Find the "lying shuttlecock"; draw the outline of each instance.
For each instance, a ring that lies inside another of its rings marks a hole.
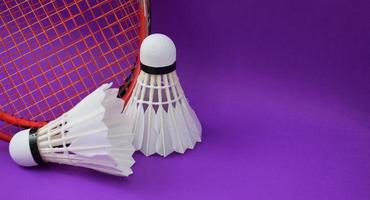
[[[25,130],[18,133],[12,138],[9,148],[12,159],[21,166],[34,166],[48,162],[78,166],[92,169],[109,174],[120,176],[129,176],[132,172],[131,167],[134,163],[132,156],[134,149],[132,145],[133,138],[133,134],[128,128],[127,120],[122,117],[123,100],[116,98],[117,89],[109,89],[112,84],[104,84],[99,88],[85,98],[72,109],[60,117],[37,130],[33,129]]]
[[[125,108],[124,113],[130,120],[134,137],[134,145],[136,149],[141,151],[147,156],[156,153],[166,156],[173,152],[184,153],[188,148],[193,149],[196,143],[201,141],[201,126],[195,113],[189,105],[187,100],[181,87],[176,72],[176,48],[172,40],[168,37],[162,34],[154,34],[149,36],[143,41],[140,51],[141,71],[138,77],[131,97],[127,103]]]

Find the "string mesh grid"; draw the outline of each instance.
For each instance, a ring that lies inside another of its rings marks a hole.
[[[140,0],[111,0],[107,1],[87,0],[59,0],[55,1],[31,0],[2,0],[0,4],[0,111],[5,112],[20,118],[37,121],[51,121],[70,109],[84,97],[105,82],[113,82],[115,87],[122,85],[125,79],[130,75],[138,57],[140,41]],[[0,131],[13,133],[17,128],[0,121]]]

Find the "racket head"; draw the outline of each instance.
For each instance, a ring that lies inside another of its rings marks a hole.
[[[114,88],[124,84],[128,77],[135,74],[140,44],[147,34],[150,20],[149,10],[150,6],[149,1],[139,0],[83,1],[44,1],[40,0],[22,1],[5,0],[0,2],[0,124],[0,131],[11,133],[19,131],[20,127],[40,126],[54,119],[70,109],[91,92],[104,83],[113,81]],[[125,99],[130,94],[126,93]]]

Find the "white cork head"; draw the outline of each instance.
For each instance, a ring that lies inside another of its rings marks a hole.
[[[167,36],[163,34],[152,34],[145,38],[141,45],[140,52],[140,60],[142,64],[155,68],[159,68],[169,66],[175,63],[176,61],[176,48],[174,42]]]
[[[9,152],[11,157],[18,165],[26,167],[34,166],[38,165],[33,158],[30,147],[29,142],[29,128],[28,130],[24,130],[19,132],[13,136],[9,145]]]

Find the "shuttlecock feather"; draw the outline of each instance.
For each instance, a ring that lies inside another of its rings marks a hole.
[[[193,149],[196,143],[201,141],[201,125],[196,115],[190,106],[181,87],[178,77],[175,70],[176,66],[176,49],[174,44],[171,39],[164,35],[160,34],[154,34],[149,36],[143,41],[140,52],[141,68],[142,69],[137,79],[132,95],[125,108],[124,113],[130,120],[134,137],[134,147],[147,155],[151,155],[157,153],[163,156],[167,156],[173,152],[183,153],[188,149]]]
[[[104,84],[99,88],[85,98],[72,109],[58,118],[39,129],[32,134],[32,130],[28,130],[22,131],[15,135],[10,144],[10,154],[14,161],[23,166],[34,166],[46,162],[50,162],[83,167],[118,176],[129,176],[132,172],[131,167],[134,163],[132,156],[134,149],[132,145],[133,135],[129,128],[128,121],[122,115],[123,103],[121,99],[116,98],[118,89],[109,89],[112,84]],[[35,139],[33,146],[31,139],[33,135]],[[35,144],[37,148],[35,152]]]

